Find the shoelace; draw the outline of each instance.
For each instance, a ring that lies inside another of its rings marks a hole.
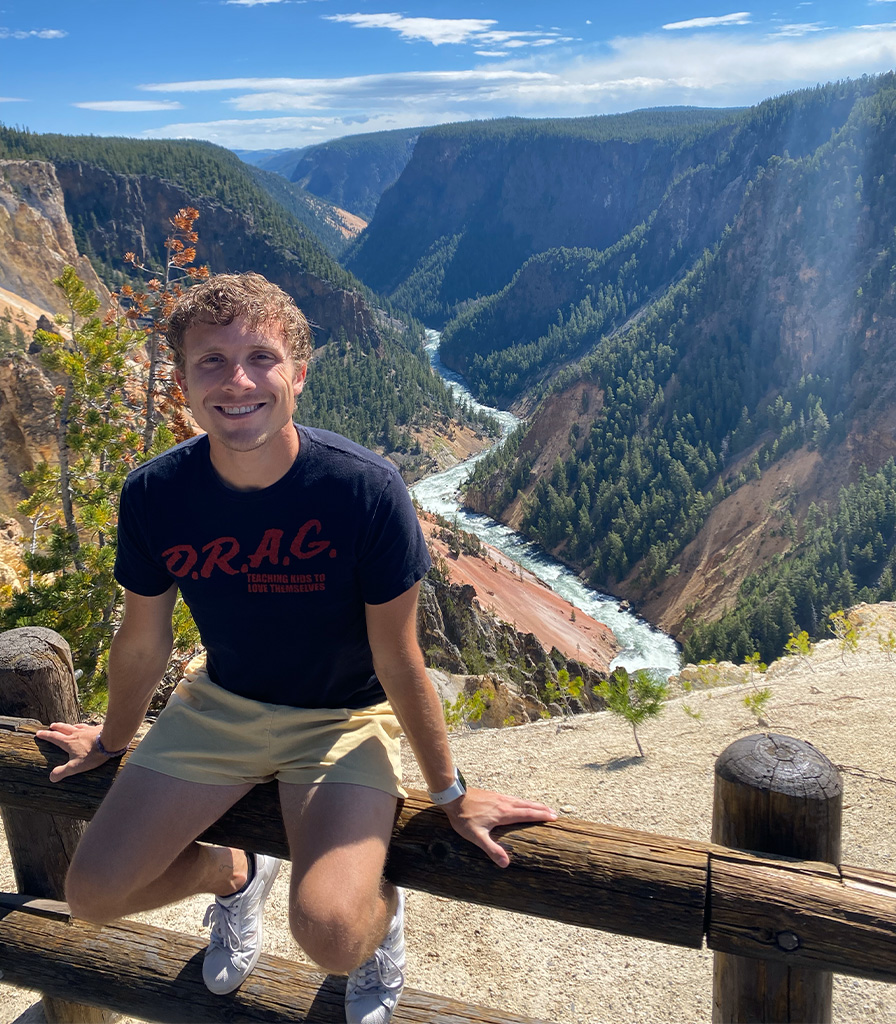
[[[401,988],[404,984],[404,976],[401,969],[391,956],[384,950],[380,948],[369,961],[360,968],[355,987],[360,991],[365,991],[372,988],[384,987],[390,990]],[[390,966],[395,973],[391,980],[385,978],[384,971],[389,971]]]
[[[211,932],[210,941],[212,945],[222,946],[226,949],[239,952],[241,946],[240,937],[236,925],[236,919],[237,915],[232,908],[221,904],[216,901],[208,906],[203,921],[204,926],[211,924]]]

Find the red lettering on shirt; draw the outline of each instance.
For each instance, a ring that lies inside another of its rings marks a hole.
[[[313,557],[330,547],[330,541],[320,540],[305,541],[311,529],[319,534],[321,530],[321,523],[317,520],[313,519],[306,522],[298,531],[290,546],[290,551],[296,558],[305,559]]]
[[[239,544],[235,537],[221,537],[204,546],[201,550],[209,553],[207,558],[201,570],[201,577],[206,578],[210,577],[214,568],[219,568],[229,575],[238,575],[238,570],[230,566],[229,561],[239,554]],[[229,549],[225,552],[224,545],[229,543]]]
[[[162,552],[162,557],[166,559],[166,570],[176,577],[185,577],[196,563],[198,556],[194,548],[186,544],[173,546]]]
[[[273,566],[279,564],[279,547],[284,531],[275,529],[267,529],[257,549],[248,559],[248,563],[253,569],[257,569],[263,560],[267,558]]]

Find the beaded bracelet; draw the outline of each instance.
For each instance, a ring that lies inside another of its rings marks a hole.
[[[108,751],[104,746],[101,740],[101,733],[98,733],[95,739],[95,746],[98,752],[104,756],[110,758],[121,756],[128,751],[128,746],[116,751]]]

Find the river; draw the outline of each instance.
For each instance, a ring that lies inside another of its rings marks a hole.
[[[474,534],[537,576],[556,592],[586,614],[608,626],[616,636],[622,650],[611,666],[621,665],[627,669],[654,668],[665,676],[677,671],[680,665],[679,649],[672,638],[622,606],[616,599],[586,586],[574,572],[511,529],[484,515],[474,513],[461,507],[460,496],[462,485],[477,461],[484,456],[483,452],[450,469],[426,478],[413,485],[410,490],[422,508],[456,521],[462,530]],[[427,329],[427,349],[434,369],[443,377],[458,399],[491,413],[501,425],[503,439],[521,422],[512,413],[483,406],[475,400],[461,377],[442,365],[438,351],[439,333]]]

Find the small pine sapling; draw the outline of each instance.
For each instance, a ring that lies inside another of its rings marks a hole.
[[[757,671],[761,674],[767,670],[767,665],[761,661],[761,656],[758,652],[754,652],[745,659],[745,665],[747,666],[749,675],[748,680],[751,685],[755,686],[755,674]]]
[[[577,676],[571,679],[568,670],[564,668],[558,671],[558,683],[548,680],[545,686],[545,694],[549,703],[555,703],[561,707],[564,715],[571,715],[576,713],[571,701],[580,699],[584,689],[584,682],[581,676]]]
[[[744,696],[743,701],[744,706],[762,723],[766,717],[767,705],[772,696],[771,688],[765,687],[761,689],[755,689]]]
[[[689,717],[697,721],[702,722],[703,716],[702,712],[696,711],[687,704],[682,703],[681,707],[685,714]]]
[[[839,642],[841,653],[841,660],[845,663],[846,652],[854,653],[858,650],[861,627],[851,622],[847,614],[842,609],[828,615],[832,631]]]
[[[613,670],[609,678],[596,686],[594,692],[606,702],[608,710],[628,721],[632,727],[634,739],[640,756],[644,758],[644,752],[637,734],[637,727],[647,719],[658,716],[662,712],[668,689],[667,684],[663,679],[647,669],[640,669],[630,674],[622,667]]]
[[[785,651],[789,656],[798,657],[808,664],[808,659],[813,651],[813,647],[810,641],[808,632],[804,630],[797,634],[789,633],[789,639],[785,646]]]
[[[896,635],[891,629],[885,637],[879,634],[877,638],[879,646],[882,652],[886,654],[889,663],[896,652]]]
[[[442,702],[447,726],[450,732],[456,729],[463,731],[471,728],[471,723],[480,721],[487,707],[486,699],[481,689],[477,689],[472,695],[461,691],[453,703],[443,698]]]

